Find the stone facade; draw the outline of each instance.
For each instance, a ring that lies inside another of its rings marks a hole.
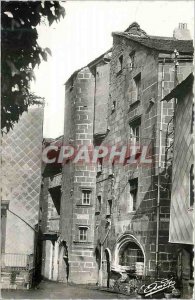
[[[176,258],[174,255],[175,247],[168,243],[170,210],[171,182],[171,166],[172,154],[169,150],[172,142],[172,125],[174,106],[173,102],[161,102],[164,96],[170,92],[176,83],[186,78],[192,69],[192,56],[193,50],[191,41],[180,42],[174,39],[148,36],[135,22],[123,33],[113,33],[113,45],[112,50],[91,63],[86,67],[74,73],[66,83],[65,130],[64,144],[76,147],[83,145],[117,146],[119,151],[123,145],[128,145],[132,143],[132,132],[139,126],[139,145],[148,147],[148,157],[152,160],[150,164],[121,164],[115,157],[114,162],[103,161],[101,167],[90,164],[74,164],[71,159],[66,162],[63,168],[61,214],[61,236],[68,244],[70,271],[70,280],[78,283],[98,281],[101,285],[109,284],[110,270],[115,269],[121,270],[132,266],[124,264],[129,260],[127,252],[136,251],[141,254],[135,258],[135,265],[144,267],[143,274],[151,276],[157,275],[162,277],[173,271]],[[91,203],[86,207],[81,203],[82,189],[89,189],[91,193]],[[79,229],[82,225],[86,227],[88,232],[88,241],[84,243],[78,240]],[[179,67],[174,64],[173,54],[176,47],[179,52]],[[132,184],[137,199],[133,204],[133,197],[131,193]],[[175,75],[177,70],[177,79]]]

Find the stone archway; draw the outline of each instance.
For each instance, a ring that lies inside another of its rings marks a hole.
[[[141,275],[141,274],[145,275],[145,262],[146,262],[144,249],[143,248],[139,241],[132,235],[128,233],[127,233],[123,235],[117,240],[116,248],[115,246],[114,259],[113,264],[114,268],[129,271],[133,271]]]

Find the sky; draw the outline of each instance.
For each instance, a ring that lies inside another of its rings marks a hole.
[[[179,23],[187,23],[190,30],[192,38],[194,37],[194,1],[147,1],[143,0],[139,1],[135,1],[131,0],[127,1],[76,1],[72,0],[61,4],[65,7],[66,13],[65,18],[49,27],[43,24],[38,28],[39,37],[38,41],[41,47],[49,47],[52,53],[47,62],[42,62],[39,67],[35,69],[36,80],[32,85],[32,89],[37,95],[45,98],[44,128],[43,133],[44,137],[54,138],[63,135],[64,123],[65,88],[64,84],[74,71],[86,65],[91,61],[112,47],[112,32],[117,31],[123,31],[134,21],[138,22],[142,29],[150,35],[169,36],[173,36],[173,30],[177,27]]]

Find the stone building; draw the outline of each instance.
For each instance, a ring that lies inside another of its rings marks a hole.
[[[94,253],[95,243],[94,245],[95,223],[94,225],[96,198],[96,165],[84,163],[75,163],[71,160],[66,160],[63,165],[62,178],[61,222],[60,228],[61,238],[67,242],[70,268],[69,280],[81,283],[93,283],[97,281],[97,268]],[[71,145],[76,148],[83,145],[92,146],[94,141],[94,135],[102,137],[105,136],[107,129],[107,103],[109,96],[109,72],[110,50],[84,68],[74,73],[66,83],[66,90],[64,140],[63,145]]]
[[[187,77],[192,72],[193,48],[192,40],[186,40],[182,32],[183,28],[180,24],[173,37],[160,37],[147,35],[137,23],[133,23],[123,32],[114,32],[112,48],[85,67],[75,72],[66,83],[65,122],[63,144],[79,149],[83,146],[89,147],[100,146],[110,147],[116,146],[115,152],[121,152],[124,146],[137,146],[136,162],[133,162],[133,154],[131,149],[125,153],[125,160],[121,163],[119,153],[110,159],[100,157],[97,165],[83,159],[86,155],[85,151],[80,159],[71,157],[65,160],[62,169],[62,193],[60,215],[60,238],[66,241],[69,265],[69,280],[78,283],[97,282],[101,285],[109,285],[111,270],[162,277],[173,271],[176,260],[174,245],[168,243],[170,214],[171,170],[172,153],[169,151],[173,136],[172,136],[174,101],[166,102],[161,101],[176,85]],[[141,159],[145,150],[148,159],[146,164]]]
[[[42,169],[42,180],[40,197],[39,208],[39,235],[37,247],[36,252],[36,265],[37,281],[41,281],[41,278],[57,281],[62,279],[59,276],[59,261],[61,253],[61,246],[58,239],[59,235],[60,212],[61,192],[61,187],[62,171],[61,164],[55,163],[52,164],[43,162]],[[60,148],[62,144],[62,137],[59,137],[55,139],[44,139],[43,144],[43,148],[45,149],[50,146]],[[48,156],[52,160],[52,156],[56,153],[51,150]],[[65,273],[65,269],[60,273],[64,274],[62,281],[65,280]]]
[[[120,150],[121,145],[136,143],[141,146],[148,146],[149,154],[152,160],[151,164],[145,165],[137,158],[138,163],[121,165],[116,159],[112,164],[112,171],[108,168],[104,168],[97,178],[96,185],[97,202],[101,201],[101,209],[95,218],[96,230],[96,247],[100,263],[100,282],[106,282],[110,272],[109,268],[128,270],[130,268],[139,274],[141,266],[145,275],[165,277],[174,269],[175,260],[174,253],[174,246],[168,243],[171,181],[171,155],[169,148],[172,141],[172,128],[173,102],[165,103],[160,101],[176,84],[186,78],[192,69],[192,56],[193,52],[192,41],[180,40],[176,37],[170,38],[149,36],[140,28],[138,24],[134,23],[124,32],[113,32],[113,40],[112,57],[110,65],[110,84],[107,116],[109,132],[103,140],[103,144],[118,145]],[[173,62],[175,48],[179,53],[178,59],[179,67]],[[109,218],[110,226],[106,225]]]
[[[34,272],[34,251],[36,240],[36,236],[38,219],[39,197],[41,185],[41,161],[42,145],[43,105],[33,105],[29,107],[28,112],[23,113],[18,123],[8,133],[3,135],[2,140],[2,152],[1,173],[2,177],[1,198],[1,220],[2,224],[1,229],[1,244],[2,262],[1,283],[3,288],[26,288],[30,286],[33,272]]]
[[[170,214],[169,237],[169,242],[177,246],[177,267],[176,269],[178,277],[182,280],[183,290],[183,298],[193,298],[192,292],[192,288],[194,284],[194,268],[193,264],[194,254],[194,210],[194,150],[194,104],[193,85],[194,77],[192,73],[164,98],[168,103],[173,99],[177,99],[175,112],[174,133],[173,163],[172,170],[172,182],[171,205]]]

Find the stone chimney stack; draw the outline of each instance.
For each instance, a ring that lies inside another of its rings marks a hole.
[[[175,38],[178,40],[191,40],[191,37],[189,29],[187,27],[187,23],[179,23],[179,27],[174,29],[173,36]]]

